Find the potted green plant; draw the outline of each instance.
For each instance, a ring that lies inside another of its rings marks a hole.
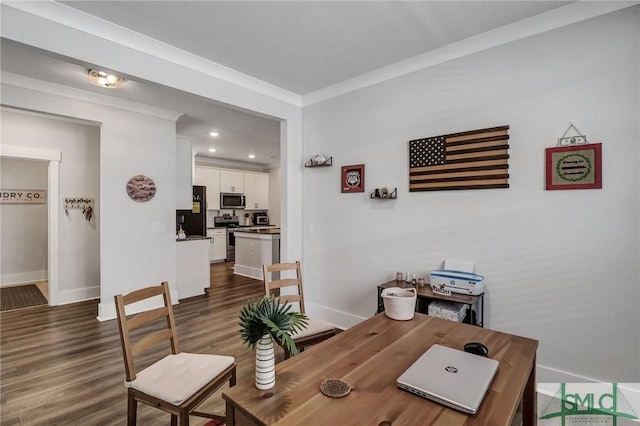
[[[265,296],[261,299],[250,301],[242,307],[239,318],[240,332],[243,344],[256,351],[256,365],[255,384],[257,388],[262,390],[272,388],[275,384],[275,352],[273,344],[274,339],[279,345],[284,347],[292,354],[297,354],[298,350],[292,337],[294,333],[301,331],[308,326],[308,317],[304,314],[292,310],[291,304],[287,302],[280,304],[280,297]]]

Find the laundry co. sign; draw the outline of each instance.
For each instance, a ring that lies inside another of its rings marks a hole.
[[[0,204],[46,204],[46,190],[37,190],[15,189],[0,189]]]

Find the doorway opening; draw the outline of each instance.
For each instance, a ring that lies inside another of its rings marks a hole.
[[[22,249],[15,254],[14,258],[44,257],[44,266],[25,268],[21,271],[41,271],[40,276],[28,277],[30,281],[46,281],[49,305],[54,306],[96,298],[100,291],[99,215],[100,173],[99,165],[100,129],[98,125],[69,118],[28,111],[17,110],[2,107],[2,143],[0,147],[0,157],[2,161],[16,161],[23,165],[38,164],[44,176],[39,184],[28,189],[41,189],[47,203],[40,206],[46,213],[42,215],[47,220],[40,233],[42,242],[39,251],[34,249]],[[69,205],[70,200],[88,198],[95,201],[95,213],[88,219],[79,208]],[[29,188],[29,175],[15,170],[15,188]],[[2,242],[3,258],[12,251],[11,240],[3,228]],[[3,180],[2,189],[9,189],[9,181]],[[27,278],[13,282],[27,282]],[[3,267],[3,275],[7,272]]]
[[[48,230],[46,198],[46,191],[48,183],[48,166],[47,162],[28,159],[0,158],[0,180],[2,184],[2,203],[0,207],[0,232],[2,233],[0,271],[2,271],[0,287],[0,311],[14,310],[37,305],[48,304],[48,255],[47,238]]]
[[[27,259],[34,254],[28,252],[29,246],[23,247],[22,251],[10,251],[6,245],[16,241],[4,231],[11,232],[5,220],[19,221],[23,219],[27,221],[33,221],[41,212],[30,212],[26,217],[18,218],[13,215],[5,215],[7,209],[3,209],[3,236],[2,240],[3,266],[6,259],[18,267],[13,269],[15,275],[11,277],[5,277],[3,267],[3,281],[13,281],[19,283],[27,281],[40,282],[36,287],[44,289],[43,281],[46,281],[46,297],[50,305],[57,305],[58,279],[58,229],[57,225],[58,217],[58,184],[59,164],[61,155],[59,151],[29,148],[3,145],[0,153],[3,169],[3,189],[12,182],[7,180],[5,174],[9,172],[4,166],[15,167],[27,167],[32,171],[42,167],[45,171],[47,194],[46,212],[44,216],[45,223],[38,223],[34,233],[33,244],[37,251],[43,250],[32,265],[42,264],[46,258],[45,270],[25,270],[24,262],[32,259]],[[38,247],[38,241],[46,242],[46,247]],[[7,254],[12,252],[17,256],[7,259]],[[23,258],[22,264],[16,258]],[[20,226],[19,229],[27,229]]]

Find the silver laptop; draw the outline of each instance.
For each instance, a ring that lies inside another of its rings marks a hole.
[[[495,374],[499,363],[495,360],[436,344],[430,348],[403,373],[397,380],[397,386],[414,394],[466,413],[472,414],[476,413]]]

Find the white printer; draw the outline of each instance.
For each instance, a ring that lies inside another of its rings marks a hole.
[[[430,272],[430,283],[432,287],[439,287],[452,292],[471,295],[478,295],[484,292],[484,277],[475,273],[455,270],[443,269]]]

